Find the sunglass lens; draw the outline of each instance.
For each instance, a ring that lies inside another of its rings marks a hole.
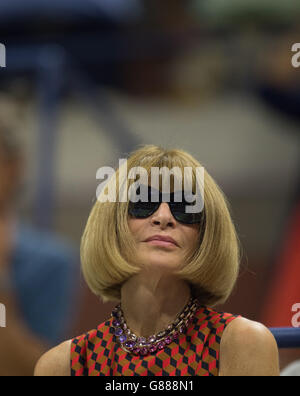
[[[149,202],[139,202],[135,203],[130,203],[129,206],[129,213],[133,216],[139,218],[146,218],[152,215],[157,209],[159,204],[157,204]]]
[[[184,202],[185,203],[179,203],[171,204],[170,207],[173,215],[176,220],[183,223],[188,224],[190,224],[199,223],[201,219],[201,213],[187,213],[186,210],[186,206],[189,204]]]

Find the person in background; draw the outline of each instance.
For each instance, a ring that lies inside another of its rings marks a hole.
[[[0,120],[0,303],[5,305],[6,311],[6,328],[0,328],[0,376],[29,376],[33,375],[34,366],[41,355],[52,345],[63,339],[71,327],[72,311],[74,304],[75,291],[78,290],[79,274],[79,258],[72,247],[49,233],[43,232],[23,223],[18,217],[18,203],[23,194],[21,189],[24,164],[24,155],[20,145],[10,129]]]

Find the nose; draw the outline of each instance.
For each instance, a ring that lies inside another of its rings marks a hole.
[[[173,227],[175,226],[176,222],[170,210],[168,203],[163,202],[159,207],[156,212],[152,215],[151,220],[152,224],[154,225],[158,225],[158,224],[164,227],[168,226],[169,225]]]

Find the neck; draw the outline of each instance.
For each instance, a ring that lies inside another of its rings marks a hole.
[[[148,337],[166,329],[168,325],[172,323],[188,302],[191,296],[191,291],[189,286],[186,282],[171,275],[162,274],[157,271],[150,272],[145,270],[139,274],[132,277],[123,285],[121,292],[121,304],[125,320],[131,331],[138,336]]]

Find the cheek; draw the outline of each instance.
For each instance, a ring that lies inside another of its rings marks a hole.
[[[146,220],[141,219],[129,218],[128,221],[128,226],[132,234],[136,237],[139,232],[139,230],[143,228],[145,221]]]
[[[188,249],[189,249],[193,250],[197,248],[199,243],[199,238],[200,234],[198,230],[199,229],[192,229],[188,234],[187,232],[186,241],[187,245]]]
[[[131,232],[134,226],[133,219],[132,220],[129,216],[128,221],[128,226],[130,230]]]

